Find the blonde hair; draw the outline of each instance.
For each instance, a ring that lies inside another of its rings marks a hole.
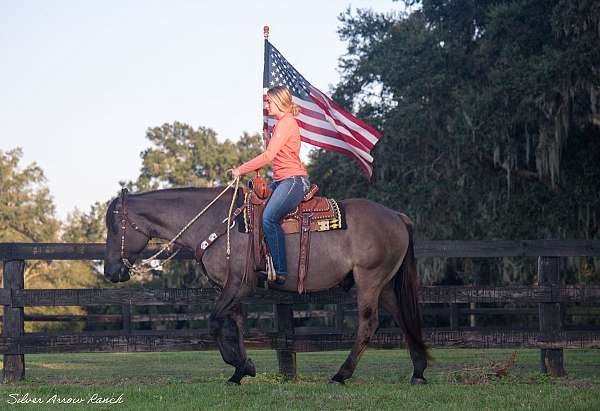
[[[267,91],[270,103],[276,105],[279,110],[285,113],[290,112],[293,116],[297,116],[300,112],[300,108],[297,104],[293,103],[292,96],[289,90],[286,86],[275,86]]]

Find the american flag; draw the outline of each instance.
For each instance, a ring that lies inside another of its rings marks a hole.
[[[276,86],[287,86],[292,95],[293,102],[299,106],[301,111],[296,118],[300,129],[301,141],[329,150],[333,150],[347,155],[357,162],[370,179],[372,172],[372,166],[373,158],[370,153],[380,137],[380,133],[372,127],[341,108],[323,93],[314,87],[292,66],[270,42],[265,39],[263,83],[263,102],[267,99],[267,89]],[[263,105],[263,129],[266,137],[271,135],[272,129],[276,122],[276,118],[268,115],[266,108]]]

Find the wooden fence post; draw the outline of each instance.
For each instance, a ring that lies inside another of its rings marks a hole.
[[[458,304],[456,303],[450,303],[450,314],[449,312],[450,318],[450,329],[453,330],[458,330],[459,326],[459,313]]]
[[[22,307],[18,308],[14,308],[10,306],[4,306],[3,319],[3,330],[2,335],[5,337],[18,338],[24,335],[24,310]],[[7,290],[24,289],[24,268],[25,262],[22,260],[4,261],[3,280],[3,288]],[[3,383],[10,383],[15,382],[24,378],[25,371],[24,354],[3,354]]]
[[[287,338],[294,335],[293,316],[293,306],[290,304],[275,304],[275,311],[276,329],[279,337]],[[287,378],[292,379],[296,378],[296,354],[294,351],[287,349],[277,349],[277,355],[280,373]]]
[[[560,308],[560,302],[539,303],[539,315],[540,331],[542,339],[547,342],[556,341],[559,333],[562,329]],[[540,286],[546,286],[559,287],[560,281],[559,264],[561,260],[557,257],[538,257],[538,282]],[[563,348],[541,348],[541,371],[552,376],[565,376],[566,372],[564,368],[563,359]]]
[[[122,327],[123,331],[127,333],[131,333],[131,322],[132,308],[130,304],[123,304],[122,307]]]
[[[342,334],[344,330],[344,304],[340,302],[336,304],[335,320],[335,324],[336,330],[338,333]]]

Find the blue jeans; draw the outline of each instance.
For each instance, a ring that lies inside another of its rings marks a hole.
[[[273,191],[263,213],[263,229],[266,241],[271,255],[273,259],[273,264],[277,274],[284,275],[288,274],[284,234],[280,224],[281,219],[295,208],[301,202],[304,195],[308,190],[310,186],[309,179],[305,176],[293,176],[270,184]]]

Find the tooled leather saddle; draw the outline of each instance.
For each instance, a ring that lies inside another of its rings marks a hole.
[[[315,196],[318,190],[318,185],[312,184],[299,205],[282,219],[281,225],[285,234],[300,233],[300,244],[298,270],[298,292],[302,293],[304,289],[304,283],[308,270],[310,246],[310,233],[346,228],[344,215],[341,206],[333,199]],[[264,270],[267,252],[267,248],[262,228],[262,214],[272,192],[265,179],[257,175],[251,182],[251,186],[244,189],[244,202],[245,206],[243,214],[243,231],[250,234],[249,248],[247,258],[247,265],[252,264],[255,270]]]

